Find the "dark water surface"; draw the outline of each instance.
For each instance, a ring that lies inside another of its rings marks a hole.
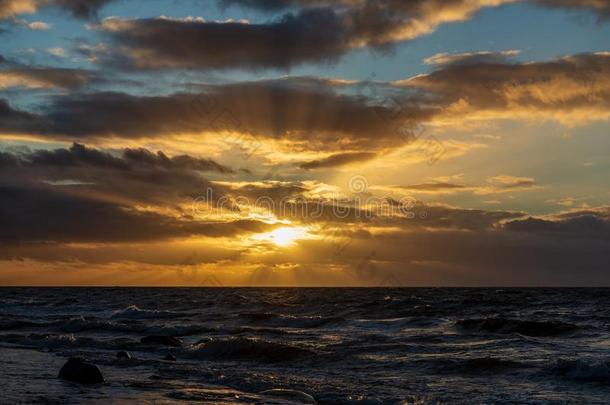
[[[320,404],[458,404],[605,404],[610,403],[610,289],[468,289],[418,288],[388,289],[178,288],[1,288],[0,297],[0,404],[28,403],[144,403],[167,404],[195,401],[202,403],[296,403],[260,392],[280,388],[310,393]],[[107,381],[103,384],[85,387],[57,380],[57,372],[69,356],[82,356],[99,366]],[[183,347],[169,347],[139,342],[146,335],[180,336]],[[134,357],[128,361],[117,360],[116,352],[127,350]],[[170,352],[177,358],[176,362],[163,360]]]

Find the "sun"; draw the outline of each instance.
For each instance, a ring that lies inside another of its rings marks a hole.
[[[285,247],[293,245],[297,240],[305,238],[308,234],[306,228],[300,227],[282,227],[270,232],[258,235],[254,238],[257,240],[269,241],[280,247]]]

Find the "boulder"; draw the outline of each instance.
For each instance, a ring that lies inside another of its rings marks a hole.
[[[59,373],[59,378],[69,381],[82,384],[95,384],[104,382],[104,378],[101,372],[97,366],[88,362],[81,358],[74,357],[70,359],[64,364]]]
[[[306,393],[299,391],[287,389],[272,389],[258,393],[261,395],[279,398],[287,400],[292,402],[306,404],[317,404],[317,401],[310,395]]]
[[[181,339],[171,336],[160,336],[155,335],[143,337],[140,341],[145,344],[152,344],[169,346],[176,347],[180,347],[183,343]]]

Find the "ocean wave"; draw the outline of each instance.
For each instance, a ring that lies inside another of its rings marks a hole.
[[[194,345],[186,354],[188,357],[218,360],[255,360],[265,362],[275,362],[288,361],[313,355],[314,353],[307,349],[294,346],[287,344],[267,341],[258,339],[237,337],[236,338],[220,339],[209,339],[205,342]]]
[[[247,313],[240,313],[238,316],[254,323],[270,326],[290,328],[314,328],[333,323],[339,323],[345,321],[345,319],[341,317],[307,316],[301,316],[301,317],[290,315],[280,314],[276,314],[265,312],[249,312]]]
[[[76,333],[90,330],[101,331],[115,331],[128,332],[131,328],[126,327],[121,327],[121,325],[116,323],[97,320],[87,319],[82,316],[72,318],[67,321],[61,323],[59,327],[60,330],[67,333]]]
[[[349,322],[359,328],[370,328],[387,330],[392,329],[406,329],[410,328],[419,329],[423,329],[436,327],[448,321],[440,318],[428,317],[400,317],[396,318],[363,319],[356,319]]]
[[[522,335],[536,337],[549,337],[562,335],[574,332],[579,328],[576,325],[562,322],[542,321],[535,321],[500,318],[478,318],[474,319],[464,319],[456,322],[457,327],[466,331],[505,334],[518,333]]]
[[[607,384],[610,384],[610,360],[606,359],[601,360],[593,359],[577,359],[573,360],[559,359],[552,368],[552,373],[559,376],[572,380],[586,382],[595,382]]]
[[[117,338],[100,339],[87,336],[80,336],[69,333],[64,334],[42,333],[32,333],[28,334],[6,334],[0,335],[0,343],[4,343],[23,348],[31,348],[48,350],[75,349],[82,350],[86,349],[99,350],[138,350],[142,349],[142,344],[132,339],[123,337]]]
[[[29,347],[44,348],[55,348],[72,347],[77,346],[80,339],[78,339],[72,334],[40,334],[32,333],[27,335],[17,334],[10,334],[0,335],[0,342]]]
[[[69,333],[76,333],[88,331],[101,332],[115,332],[135,334],[183,336],[212,332],[216,332],[218,329],[203,326],[199,324],[177,324],[169,325],[167,324],[155,325],[133,322],[118,322],[102,320],[95,318],[86,318],[81,316],[72,318],[60,324],[59,329],[64,332]]]
[[[163,310],[155,310],[141,309],[136,305],[131,305],[123,309],[115,311],[112,315],[112,318],[137,319],[143,319],[178,318],[193,315],[190,313],[175,312]]]

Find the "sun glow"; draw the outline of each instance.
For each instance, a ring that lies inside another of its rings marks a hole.
[[[280,247],[285,247],[289,246],[294,245],[297,240],[306,238],[308,235],[307,229],[303,227],[281,227],[273,231],[255,236],[254,239],[258,240],[271,242]]]

